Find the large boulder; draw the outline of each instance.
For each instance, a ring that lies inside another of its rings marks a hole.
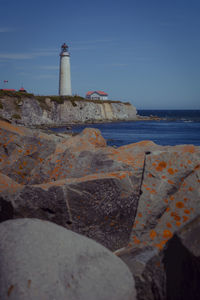
[[[95,242],[52,223],[35,219],[18,219],[4,222],[0,224],[0,258],[1,262],[0,269],[0,299],[21,300],[34,299],[49,300],[60,300],[64,299],[77,300],[92,300],[96,299],[123,300],[132,300],[136,299],[136,295],[132,276],[125,264],[108,250]]]
[[[99,242],[111,250],[119,249],[128,243],[129,238],[137,206],[139,191],[132,183],[129,172],[113,172],[110,173],[91,175],[79,178],[73,178],[37,185],[24,185],[14,184],[12,180],[8,178],[8,189],[4,184],[7,177],[4,175],[0,176],[0,187],[2,182],[2,196],[0,199],[0,206],[2,206],[0,213],[0,219],[4,220],[14,218],[38,218],[56,223],[77,232],[92,238]],[[10,191],[14,190],[13,194]]]
[[[148,245],[156,248],[162,250],[167,241],[172,237],[174,232],[181,228],[197,216],[200,210],[200,163],[200,154],[199,147],[189,146],[166,147],[164,151],[154,151],[146,156],[142,183],[141,188],[141,195],[138,204],[137,213],[129,242],[130,246],[144,247]]]

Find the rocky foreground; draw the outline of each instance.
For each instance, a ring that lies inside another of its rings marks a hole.
[[[0,166],[0,221],[0,235],[2,242],[0,249],[0,259],[8,264],[12,255],[5,257],[9,246],[14,254],[17,246],[20,250],[14,257],[8,273],[4,267],[0,269],[0,278],[6,278],[3,282],[6,288],[0,288],[0,299],[36,299],[34,286],[39,288],[35,278],[39,267],[33,264],[23,266],[23,247],[20,243],[20,237],[30,245],[26,261],[34,261],[34,250],[30,252],[30,247],[47,247],[51,253],[53,241],[72,256],[73,248],[80,247],[80,251],[73,263],[84,267],[84,261],[80,257],[87,256],[87,252],[78,244],[67,250],[62,247],[62,239],[71,241],[71,231],[87,236],[114,252],[115,256],[109,250],[98,250],[102,253],[108,251],[111,256],[118,257],[126,263],[131,273],[124,266],[121,273],[113,268],[114,276],[110,272],[108,277],[104,277],[108,271],[101,264],[97,265],[95,252],[84,269],[93,268],[101,273],[97,277],[89,275],[91,286],[90,291],[82,286],[83,273],[76,273],[76,288],[69,281],[69,273],[74,276],[68,269],[65,255],[60,258],[65,266],[60,274],[65,274],[67,284],[48,278],[48,265],[52,259],[49,255],[42,273],[46,273],[39,299],[52,299],[53,290],[49,295],[46,291],[52,284],[56,299],[113,299],[198,299],[200,292],[199,282],[200,278],[200,148],[192,145],[172,146],[159,146],[150,141],[145,141],[117,148],[108,147],[99,130],[95,129],[86,129],[80,134],[73,137],[65,134],[56,135],[13,125],[0,120],[1,131]],[[128,279],[121,281],[122,294],[117,298],[113,281],[116,277],[118,287],[121,276]],[[19,280],[14,283],[16,277],[23,278],[28,271],[28,280],[21,290]],[[13,238],[18,232],[18,227],[23,232],[12,242]],[[73,297],[65,294],[73,286]],[[16,261],[21,263],[21,269],[15,270]],[[42,238],[37,236],[38,227],[43,233]],[[52,231],[45,240],[45,230]],[[57,224],[55,230],[52,223],[39,221],[46,220]],[[56,234],[61,234],[61,240],[57,241]],[[88,239],[86,249],[92,247]],[[54,277],[64,276],[55,272]],[[28,218],[36,218],[41,220],[32,221]],[[11,239],[4,238],[11,233]],[[92,289],[98,284],[100,289]],[[97,293],[90,295],[91,289]],[[56,249],[52,256],[56,257]],[[61,264],[55,261],[51,264]],[[24,218],[25,220],[11,220]],[[76,295],[75,290],[80,287]],[[18,291],[17,297],[14,290]],[[105,290],[102,295],[100,290]],[[52,234],[52,240],[48,237]]]

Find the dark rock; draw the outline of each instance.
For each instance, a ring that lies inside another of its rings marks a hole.
[[[200,216],[199,216],[189,223],[176,233],[168,242],[164,251],[164,266],[166,274],[166,278],[167,300],[185,300],[189,299],[194,300],[199,299],[200,291],[200,283],[199,285],[200,277]]]

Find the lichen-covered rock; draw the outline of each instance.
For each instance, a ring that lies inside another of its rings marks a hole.
[[[139,248],[137,247],[127,248],[115,252],[117,256],[121,258],[127,265],[130,269],[134,277],[138,300],[167,300],[185,300],[190,299],[195,300],[199,298],[200,290],[199,282],[200,274],[200,217],[198,211],[198,216],[193,219],[188,223],[174,233],[171,239],[169,239],[165,246],[161,251],[155,247],[148,247]]]
[[[136,299],[136,295],[134,285],[134,280],[126,265],[108,250],[95,242],[52,223],[35,219],[18,219],[4,222],[0,224],[0,259],[1,263],[0,270],[0,299],[23,300],[33,300],[37,299],[48,300],[62,300],[66,299],[75,300],[103,300],[107,299],[120,300],[132,300]]]
[[[19,185],[13,186],[15,193],[10,193],[8,189],[2,190],[2,196],[0,203],[4,209],[1,210],[0,215],[5,221],[5,214],[9,219],[26,217],[37,218],[51,221],[77,232],[92,238],[99,242],[111,250],[115,250],[122,247],[128,243],[129,238],[137,205],[139,192],[130,180],[128,172],[114,172],[112,173],[98,174],[75,179],[63,180],[37,185]],[[2,175],[3,180],[6,180],[6,176]],[[12,209],[12,214],[10,214],[10,206]],[[9,212],[6,211],[8,206]]]
[[[147,245],[162,249],[168,240],[172,237],[174,232],[181,228],[191,220],[196,217],[200,210],[200,154],[199,147],[189,146],[177,146],[173,147],[169,147],[164,151],[156,151],[146,156],[143,179],[141,189],[142,193],[140,198],[136,216],[130,240],[130,246],[136,245],[142,247]]]
[[[88,128],[78,135],[73,137],[48,134],[38,130],[32,130],[0,121],[1,128],[0,133],[2,146],[0,150],[1,157],[0,164],[0,190],[5,201],[11,201],[17,216],[25,217],[29,216],[47,219],[67,227],[70,223],[72,229],[96,238],[100,243],[105,238],[104,245],[114,250],[127,245],[127,237],[134,223],[129,243],[130,247],[135,246],[139,247],[150,246],[162,249],[167,240],[172,237],[173,232],[194,218],[199,208],[199,168],[200,154],[199,147],[189,146],[161,147],[150,141],[144,141],[117,148],[107,147],[106,143],[99,130]],[[67,217],[69,208],[73,212],[72,216],[73,222]],[[58,214],[50,212],[61,211],[55,208],[59,204],[63,212]],[[108,240],[112,235],[112,241],[109,246]],[[122,227],[125,231],[123,237],[121,233]],[[107,207],[111,206],[109,214]],[[11,186],[10,190],[6,187]],[[137,215],[135,220],[136,209]]]

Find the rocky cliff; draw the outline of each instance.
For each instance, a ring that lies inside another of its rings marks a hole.
[[[0,116],[9,120],[26,125],[62,125],[72,123],[101,122],[124,120],[133,120],[137,119],[137,112],[134,106],[129,103],[123,103],[119,101],[92,101],[79,97],[72,97],[68,98],[58,97],[48,97],[34,96],[29,94],[11,93],[0,92]]]

